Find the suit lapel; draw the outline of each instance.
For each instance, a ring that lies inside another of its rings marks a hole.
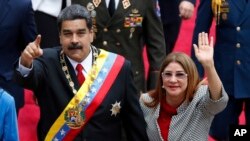
[[[106,4],[105,0],[101,0],[100,6],[101,4],[100,8],[104,8],[100,11],[105,11],[105,14],[108,16],[105,16],[111,18],[111,17],[108,10],[108,6]]]
[[[74,82],[74,86],[77,91],[80,87],[80,85],[79,85],[75,71],[75,70],[70,62],[66,56],[65,54],[65,59],[68,69],[69,72],[72,80]],[[67,83],[68,81],[68,80],[65,75],[65,79]],[[69,87],[71,90],[70,86]]]
[[[245,0],[231,0],[231,1],[235,6],[236,4],[236,6],[242,13],[244,11],[246,3]]]
[[[117,8],[113,16],[114,17],[111,17],[110,23],[113,23],[114,21],[116,22],[120,22],[118,21],[124,20],[124,19],[124,15],[128,15],[126,14],[131,11],[132,5],[134,5],[135,0],[126,0],[124,1],[129,1],[130,5],[127,7],[125,7],[125,5],[123,3],[124,0],[120,0]],[[119,18],[119,17],[123,17],[123,18]]]
[[[1,4],[0,5],[0,24],[2,22],[7,15],[7,13],[8,13],[10,9],[9,0],[2,0]]]
[[[246,19],[250,17],[249,14],[250,16],[250,0],[246,5],[241,17],[240,22],[241,23],[245,21]]]

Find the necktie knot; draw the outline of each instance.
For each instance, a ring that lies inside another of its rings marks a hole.
[[[77,72],[77,78],[80,85],[82,85],[82,84],[85,80],[85,78],[82,71],[83,71],[83,66],[81,64],[77,64],[76,68]]]
[[[80,64],[77,64],[76,69],[78,73],[81,72],[82,72],[83,68],[84,67]]]

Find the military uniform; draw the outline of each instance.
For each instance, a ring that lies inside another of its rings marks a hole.
[[[76,3],[80,4],[84,6],[90,11],[93,18],[94,29],[95,33],[95,39],[93,43],[96,46],[112,52],[114,52],[124,56],[126,58],[131,61],[135,82],[138,90],[144,92],[148,89],[153,88],[155,85],[157,73],[163,60],[165,56],[165,46],[162,25],[159,18],[155,13],[154,2],[151,0],[120,0],[115,12],[113,16],[110,16],[108,10],[107,5],[104,0],[72,0],[72,3]],[[143,53],[143,49],[146,44],[149,67],[148,88],[146,85],[144,64]]]
[[[249,59],[250,51],[250,42],[249,38],[250,32],[250,3],[245,0],[224,0],[218,1],[222,3],[214,3],[212,4],[210,0],[201,0],[198,10],[196,22],[193,39],[193,43],[197,43],[198,37],[198,33],[203,32],[209,32],[213,18],[215,17],[216,21],[216,39],[214,53],[215,67],[230,98],[227,106],[225,110],[221,113],[215,116],[215,118],[211,127],[210,134],[214,137],[218,139],[226,139],[228,136],[229,125],[234,124],[238,124],[238,118],[242,110],[243,104],[245,101],[245,112],[247,125],[250,120],[250,111],[248,107],[250,106],[250,89],[249,85],[250,79],[250,57]],[[198,67],[199,72],[202,77],[204,73],[201,66],[196,59],[194,54],[194,50],[192,50],[192,56]]]
[[[162,22],[164,31],[166,48],[166,54],[168,54],[172,52],[174,48],[176,41],[178,37],[182,19],[179,15],[179,6],[181,1],[183,1],[183,0],[158,0],[159,2],[161,17]],[[196,1],[197,0],[184,0],[186,1],[188,1],[195,5]]]

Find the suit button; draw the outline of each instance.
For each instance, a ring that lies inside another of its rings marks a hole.
[[[238,25],[236,28],[237,31],[240,31],[241,29]]]
[[[106,28],[104,28],[103,31],[106,32],[109,30]]]
[[[122,45],[118,42],[115,44],[118,46]]]
[[[241,64],[240,60],[237,60],[236,62],[239,66]]]
[[[237,43],[236,46],[238,48],[240,48],[240,43]]]
[[[119,33],[122,31],[119,29],[117,29],[116,32]]]
[[[138,75],[139,73],[139,71],[136,71],[135,74]]]
[[[107,41],[103,41],[103,45],[106,46],[107,46],[108,42],[107,44]]]

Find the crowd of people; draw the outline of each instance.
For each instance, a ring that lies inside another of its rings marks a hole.
[[[248,45],[247,35],[249,31],[250,19],[250,3],[246,0],[202,0],[198,1],[194,0],[167,1],[161,0],[53,0],[26,0],[22,1],[14,0],[0,0],[4,4],[0,4],[0,35],[3,35],[0,44],[1,67],[0,72],[0,140],[20,140],[17,121],[19,109],[24,105],[24,89],[31,89],[40,111],[40,115],[37,127],[37,140],[90,140],[131,141],[166,141],[185,140],[206,141],[210,135],[217,141],[229,140],[229,131],[230,125],[238,125],[238,119],[244,104],[247,124],[249,120],[249,114],[248,107],[250,99],[250,91],[246,82],[250,77],[248,73]],[[189,19],[193,16],[195,6],[197,6],[197,12],[190,56],[182,52],[173,52],[182,20]],[[216,23],[216,39],[208,35],[213,19]],[[148,77],[145,70],[143,54],[145,48],[149,65]],[[156,3],[159,3],[160,17],[156,12]],[[176,11],[171,16],[168,11]]]

